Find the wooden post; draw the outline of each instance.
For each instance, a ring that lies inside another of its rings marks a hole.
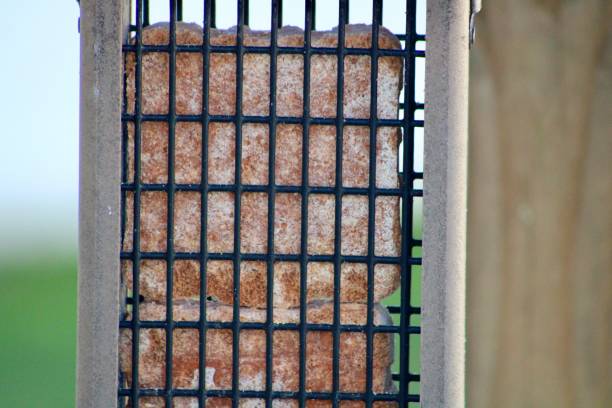
[[[574,2],[525,0],[517,1],[487,0],[478,20],[478,38],[472,53],[470,130],[471,144],[468,240],[468,405],[475,408],[494,407],[608,407],[612,398],[612,194],[612,4],[604,0],[587,0]]]

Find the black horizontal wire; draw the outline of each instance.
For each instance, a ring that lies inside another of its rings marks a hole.
[[[244,54],[271,54],[271,46],[242,46]],[[278,54],[296,54],[305,55],[305,47],[285,46],[278,46]],[[337,55],[337,48],[323,47],[317,47],[313,46],[310,50],[311,55]],[[202,45],[176,45],[176,51],[183,53],[202,53]],[[167,45],[141,45],[142,52],[165,52],[169,53],[171,48]],[[237,50],[237,46],[216,46],[210,45],[209,50],[213,53],[230,53],[235,54]],[[345,55],[355,55],[370,56],[370,48],[345,48]],[[405,52],[401,49],[379,49],[377,53],[381,56],[392,56],[403,57]],[[135,52],[137,47],[133,44],[124,44],[123,51],[127,53]],[[422,50],[414,50],[414,57],[420,58],[424,58],[426,51]]]
[[[145,320],[141,317],[139,324],[140,329],[165,329],[169,327],[173,329],[198,329],[200,324],[200,320],[186,321],[174,321],[170,324],[165,320]],[[207,320],[207,329],[232,330],[237,327],[241,330],[266,330],[269,326],[267,322],[254,322],[238,321],[240,322],[228,321],[224,322]],[[336,324],[314,323],[307,323],[305,326],[308,331],[336,331]],[[367,325],[348,324],[340,324],[337,326],[338,332],[365,332]],[[272,330],[297,331],[303,325],[300,323],[272,323]],[[372,327],[373,333],[400,333],[400,327],[393,325],[377,325]],[[406,332],[410,334],[420,334],[421,330],[420,326],[408,326]],[[133,322],[129,320],[122,320],[120,323],[120,328],[132,328]],[[264,308],[261,312],[265,312]]]
[[[402,310],[400,306],[386,306],[387,311],[391,314],[401,314]],[[417,315],[421,313],[421,307],[410,307],[406,310],[412,315]],[[132,305],[135,303],[132,297],[126,297],[126,304]],[[144,301],[144,297],[140,294],[140,302]],[[205,305],[207,303],[204,297],[202,297]],[[202,323],[206,323],[206,319],[203,319]],[[122,320],[128,322],[131,320]]]
[[[343,118],[341,123],[345,126],[361,126],[368,127],[372,126],[370,119],[364,118]],[[166,114],[141,114],[138,119],[144,122],[168,122],[170,116]],[[377,128],[386,127],[399,127],[404,125],[404,120],[400,119],[377,119]],[[237,120],[235,115],[207,115],[210,122],[225,123],[233,123]],[[177,114],[174,119],[178,122],[202,122],[204,115],[197,114],[187,115],[183,114],[181,115]],[[255,123],[266,124],[270,121],[270,116],[250,116],[242,115],[242,123]],[[276,116],[276,120],[278,124],[303,124],[303,117]],[[329,118],[318,117],[309,119],[310,125],[327,125],[331,126],[336,125],[337,121],[335,118]],[[122,120],[132,122],[136,120],[136,115],[125,113],[122,116]],[[424,120],[413,120],[411,124],[415,127],[424,127]]]
[[[408,38],[414,38],[415,41],[426,41],[426,35],[424,34],[417,34],[414,36],[409,36],[405,34],[394,34],[400,41],[404,41]],[[135,25],[129,25],[129,31],[133,32],[137,30]],[[149,24],[144,24],[147,25]]]
[[[142,191],[157,192],[163,192],[167,191],[167,183],[142,183],[138,184],[130,183],[124,183],[120,186],[122,191],[132,191],[138,188]],[[239,188],[233,184],[208,184],[208,192],[234,192]],[[373,193],[377,196],[401,196],[404,192],[400,189],[388,188],[376,188]],[[269,191],[269,186],[265,185],[248,185],[244,184],[239,187],[242,192],[261,192],[265,193]],[[364,187],[344,187],[342,195],[368,195],[370,190]],[[201,184],[178,184],[175,185],[175,191],[190,192],[201,192]],[[334,187],[324,186],[310,186],[308,189],[308,194],[333,194]],[[302,193],[301,186],[276,185],[275,187],[277,192],[286,193]],[[418,189],[411,189],[408,194],[417,197],[422,196],[424,190]]]
[[[355,401],[362,401],[366,399],[366,393],[340,392],[336,393],[328,392],[310,392],[306,391],[305,395],[307,399],[316,400],[328,400],[332,398],[337,394],[338,400]],[[205,397],[230,398],[233,396],[233,390],[229,389],[225,390],[213,390],[207,389],[204,393]],[[295,399],[299,397],[300,391],[272,391],[271,396],[275,399]],[[198,397],[200,394],[197,389],[189,389],[175,388],[173,391],[173,396],[178,397]],[[156,388],[140,388],[140,395],[147,397],[161,397],[165,395],[165,390]],[[396,393],[381,393],[372,395],[373,401],[397,401],[400,395]],[[253,398],[266,399],[266,391],[241,390],[240,393],[241,398]],[[119,391],[119,396],[130,396],[130,389],[121,388]],[[407,398],[411,402],[419,402],[419,395],[410,394]]]
[[[370,257],[366,255],[339,255],[340,262],[357,263],[367,263],[370,259],[376,264],[399,264],[403,261],[401,257],[381,256],[376,256]],[[286,262],[298,262],[302,259],[302,255],[298,254],[293,254],[241,253],[241,259],[245,261],[267,261],[272,258],[277,261]],[[139,251],[139,258],[142,260],[166,260],[166,252],[151,252]],[[174,252],[174,260],[200,260],[202,255],[200,252]],[[329,255],[305,255],[304,258],[309,262],[334,262],[334,255]],[[235,255],[232,253],[214,253],[208,252],[208,260],[233,260]],[[134,252],[121,251],[121,259],[127,260],[131,260],[135,258]],[[421,265],[422,259],[417,257],[407,259],[408,265]]]
[[[387,310],[388,310],[390,314],[399,314],[403,313],[401,307],[399,306],[387,306]],[[409,307],[405,310],[412,315],[417,315],[421,313],[421,308],[419,307]]]
[[[420,375],[418,374],[408,374],[408,376],[407,377],[410,382],[419,382],[420,380]],[[392,378],[394,381],[398,381],[399,379],[399,374],[395,373],[392,374]]]

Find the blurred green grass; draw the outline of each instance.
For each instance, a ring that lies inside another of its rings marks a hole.
[[[0,315],[2,320],[0,332],[0,406],[16,408],[48,407],[74,407],[75,362],[76,357],[76,255],[68,253],[30,258],[14,255],[9,260],[5,254],[0,261]]]

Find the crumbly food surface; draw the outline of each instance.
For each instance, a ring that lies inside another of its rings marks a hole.
[[[232,389],[232,333],[230,329],[210,329],[206,330],[205,381],[207,389]],[[241,390],[261,391],[265,389],[266,353],[266,335],[264,330],[241,329],[239,342],[240,358],[239,382]],[[299,387],[299,332],[291,330],[275,330],[273,337],[273,373],[272,384],[274,391],[297,391]],[[330,392],[333,360],[332,332],[310,330],[306,338],[306,390],[310,392]],[[366,374],[366,333],[344,332],[340,336],[339,358],[340,376],[340,391],[345,392],[365,392]],[[199,331],[191,329],[174,329],[173,334],[173,388],[197,389],[199,378]],[[166,335],[164,329],[141,329],[139,336],[139,376],[140,386],[146,388],[163,388],[165,383],[165,365]],[[390,367],[393,361],[393,344],[392,335],[387,333],[375,333],[373,340],[373,383],[372,390],[376,393],[389,393],[395,391],[391,378]],[[309,323],[333,323],[333,302],[315,302],[308,305],[307,316]],[[342,304],[340,310],[341,324],[366,325],[366,304]],[[130,329],[121,331],[120,345],[121,367],[129,380],[131,373],[132,336]],[[209,301],[206,308],[208,322],[232,322],[233,307]],[[174,305],[175,319],[179,321],[198,321],[200,302],[179,302]],[[163,320],[166,312],[160,304],[148,303],[140,306],[140,315],[148,320]],[[275,323],[299,323],[299,309],[275,309]],[[266,322],[266,312],[260,309],[240,308],[240,318],[242,322]],[[391,318],[383,307],[376,304],[372,312],[374,325],[390,324]]]
[[[201,123],[177,122],[175,130],[175,182],[181,184],[201,184],[203,170],[209,184],[235,184],[236,132],[234,123],[214,122],[209,123],[207,147],[203,152]],[[278,30],[276,115],[303,117],[303,55],[282,54],[282,46],[303,46],[303,31],[292,26]],[[269,129],[267,124],[245,122],[242,126],[241,184],[267,186],[269,178]],[[233,192],[210,192],[207,197],[206,238],[207,252],[234,252],[235,197]],[[342,136],[342,185],[346,187],[369,187],[370,130],[368,126],[345,126]],[[311,125],[309,129],[308,162],[309,186],[335,187],[336,127],[326,125]],[[242,114],[248,116],[269,116],[270,55],[246,53],[244,57]],[[141,183],[162,183],[168,182],[168,127],[166,123],[144,121],[141,127]],[[264,193],[242,193],[241,212],[237,218],[241,222],[240,252],[263,254],[268,252],[267,222],[268,216],[268,195]],[[366,119],[370,117],[370,56],[348,55],[344,62],[344,114],[345,118]],[[208,92],[211,115],[234,115],[236,100],[236,56],[231,53],[211,53]],[[174,250],[178,252],[199,252],[200,248],[202,198],[200,192],[180,191],[174,194]],[[274,253],[293,255],[300,254],[302,199],[300,193],[277,193],[275,197]],[[166,252],[168,203],[166,192],[148,192],[140,194],[140,250],[144,252]],[[300,186],[302,181],[302,125],[280,124],[276,127],[275,181],[277,185]],[[152,52],[143,54],[141,113],[146,114],[168,114],[168,53]],[[310,113],[312,117],[332,118],[336,116],[337,60],[336,55],[312,55]],[[178,53],[176,61],[176,114],[195,115],[202,113],[202,55],[198,53]],[[334,253],[334,196],[330,194],[310,194],[308,201],[308,253],[312,255],[330,255]],[[369,206],[366,196],[346,195],[342,199],[341,255],[366,256]],[[375,201],[375,255],[395,257],[400,255],[400,206],[398,197],[380,196]],[[402,58],[385,56],[378,59],[377,117],[396,120],[402,73]],[[399,188],[398,165],[399,128],[379,127],[376,133],[376,188]],[[274,266],[274,307],[295,307],[299,305],[300,268],[298,262],[277,262]],[[250,261],[241,263],[241,306],[266,308],[266,263]],[[167,264],[161,260],[142,260],[140,277],[140,293],[148,301],[165,302]],[[197,299],[200,295],[200,264],[194,260],[179,260],[174,263],[174,297],[179,300]],[[346,302],[365,302],[367,297],[367,264],[345,262],[341,268],[341,299]],[[233,266],[227,261],[210,261],[207,267],[207,296],[228,303],[232,302]],[[308,267],[308,301],[330,299],[333,295],[333,265],[327,262],[309,262]],[[394,292],[399,285],[400,266],[393,264],[376,264],[374,272],[374,300],[378,301]],[[363,25],[347,25],[345,46],[349,48],[369,48],[371,44],[371,27]],[[194,24],[177,23],[177,44],[202,45],[202,29]],[[143,43],[151,45],[168,44],[168,24],[157,24],[143,29]],[[135,71],[134,54],[129,54],[126,60],[128,113],[134,113]],[[126,193],[126,222],[123,249],[131,252],[133,241],[133,194]],[[337,47],[337,32],[312,32],[312,47]],[[212,45],[236,45],[236,30],[213,30],[211,34]],[[134,125],[129,123],[127,145],[128,181],[134,181]],[[244,45],[269,46],[270,34],[245,29]],[[380,29],[379,48],[400,49],[399,40],[385,29]],[[131,286],[131,262],[123,261],[124,280]],[[207,158],[208,166],[202,170],[202,155]]]

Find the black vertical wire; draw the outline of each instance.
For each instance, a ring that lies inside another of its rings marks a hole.
[[[121,123],[122,127],[121,134],[121,182],[122,186],[128,183],[128,122],[122,118]],[[121,207],[120,217],[121,215],[120,234],[120,246],[123,252],[126,233],[126,202],[127,192],[121,187],[120,203]],[[122,115],[128,114],[127,77],[127,54],[124,52],[122,56],[123,62],[122,85]],[[127,312],[125,306],[128,302],[127,298],[121,300],[120,322],[125,321]],[[119,389],[123,388],[124,380],[124,372],[120,369],[118,375],[118,381]],[[126,398],[118,395],[118,406],[122,408],[125,406]],[[123,260],[120,259],[121,274],[120,275],[122,288],[125,283],[123,273]],[[127,296],[127,293],[120,292],[120,296]]]
[[[128,184],[128,122],[122,118],[121,125],[122,125],[121,144],[121,184]],[[120,247],[123,252],[124,249],[124,244],[126,232],[126,199],[127,193],[122,187],[121,192],[121,202]],[[122,54],[123,64],[122,83],[123,87],[122,92],[122,115],[128,114],[127,78],[127,53]],[[121,319],[125,319],[125,310],[121,310]],[[123,274],[121,274],[122,283],[123,285]]]
[[[269,128],[268,193],[268,241],[266,313],[266,381],[265,385],[266,403],[267,408],[272,408],[272,386],[273,364],[273,342],[274,272],[275,250],[274,248],[275,198],[276,193],[275,176],[276,130],[277,125],[276,108],[277,68],[277,45],[279,10],[282,0],[272,0],[271,8],[270,69],[269,118],[268,124]]]
[[[121,160],[121,183],[124,184],[128,183],[128,122],[122,119]],[[122,57],[123,61],[123,65],[122,82],[123,86],[122,93],[122,114],[128,114],[127,76],[127,54],[123,53]],[[127,192],[121,189],[121,215],[120,246],[123,251],[124,245],[126,222],[126,213],[125,208]],[[125,318],[122,314],[121,319]]]
[[[303,134],[302,143],[302,174],[301,197],[301,238],[300,261],[300,322],[299,379],[299,408],[305,408],[306,398],[307,318],[307,277],[308,255],[308,219],[309,177],[309,139],[310,117],[310,73],[311,51],[311,25],[314,18],[314,0],[305,0],[304,58],[303,63],[303,111],[302,130]]]
[[[216,0],[212,0],[210,8],[211,19],[210,20],[210,27],[212,28],[216,28]]]
[[[199,304],[200,308],[199,315],[199,367],[198,390],[198,408],[204,408],[206,404],[206,347],[207,325],[207,271],[208,259],[207,236],[208,192],[208,152],[209,112],[209,100],[210,54],[211,0],[204,0],[204,7],[202,41],[203,77],[202,86],[202,134],[201,157],[201,184],[200,189],[201,207],[200,220],[201,224],[200,245],[200,293]]]
[[[183,0],[177,0],[176,15],[176,20],[179,21],[183,21]]]
[[[242,0],[244,13],[243,12],[244,18],[244,25],[248,26],[249,24],[250,17],[249,13],[250,11],[250,7],[249,0]]]
[[[134,112],[135,116],[134,123],[134,182],[133,205],[132,280],[133,291],[132,334],[132,352],[131,365],[132,369],[131,384],[131,400],[133,406],[139,407],[139,352],[140,326],[139,303],[140,293],[139,284],[140,262],[140,219],[141,197],[141,130],[142,114],[141,110],[142,90],[142,43],[143,13],[143,0],[136,0],[136,32],[135,81]]]
[[[312,31],[316,30],[316,0],[308,0],[307,3],[307,7],[310,6],[310,8],[312,16],[310,20],[310,24],[308,26],[304,26],[306,30],[309,26]]]
[[[350,1],[348,0],[346,2],[345,9],[346,23],[347,25],[350,19]]]
[[[233,281],[234,286],[233,301],[233,313],[232,330],[233,334],[232,351],[232,408],[238,408],[240,398],[239,381],[239,344],[240,338],[239,334],[240,330],[240,269],[241,257],[240,224],[242,187],[241,178],[242,146],[242,105],[243,59],[244,52],[243,45],[244,26],[245,10],[243,0],[238,0],[237,15],[237,25],[238,23],[236,42],[237,46],[236,57],[236,90],[235,133],[236,137],[235,150],[235,199],[234,222],[234,251],[233,264],[234,268]]]
[[[277,22],[276,26],[279,28],[281,28],[283,24],[283,0],[279,1],[277,7],[278,7],[277,18]]]
[[[343,111],[344,87],[345,26],[348,21],[349,0],[339,0],[339,17],[337,51],[337,92],[336,115],[336,142],[335,195],[334,256],[334,292],[333,301],[334,305],[333,324],[332,394],[333,394],[332,404],[333,408],[337,408],[339,404],[339,393],[340,383],[339,379],[340,341],[340,331],[341,315],[340,311],[341,277],[341,234],[342,212],[343,183],[342,178],[343,145],[344,115]]]
[[[368,202],[368,230],[367,301],[366,346],[366,408],[371,408],[373,400],[372,386],[373,382],[373,337],[374,277],[375,235],[376,175],[376,147],[378,123],[377,110],[377,87],[378,65],[378,40],[381,15],[382,0],[373,0],[372,13],[372,25],[370,55],[370,128],[369,142],[370,146],[369,157],[369,179]]]
[[[170,14],[169,39],[169,81],[168,156],[167,197],[167,217],[166,268],[167,272],[166,281],[166,350],[165,361],[166,365],[165,392],[165,400],[166,408],[172,408],[173,384],[173,331],[174,327],[173,316],[173,293],[174,249],[174,211],[175,185],[175,139],[176,117],[176,34],[177,0],[169,0]]]
[[[414,123],[413,123],[415,107],[414,95],[415,83],[414,50],[416,42],[416,0],[406,0],[406,16],[404,52],[404,92],[403,145],[402,194],[402,202],[401,267],[400,344],[400,391],[399,395],[400,407],[408,407],[409,395],[409,384],[411,376],[409,372],[410,354],[410,338],[409,329],[412,310],[411,305],[411,297],[412,263],[410,259],[412,255],[413,240],[412,233],[413,222],[412,218],[413,206],[411,193],[414,176]]]
[[[150,11],[149,0],[144,0],[144,11],[142,27],[143,26],[145,27],[150,25]]]

